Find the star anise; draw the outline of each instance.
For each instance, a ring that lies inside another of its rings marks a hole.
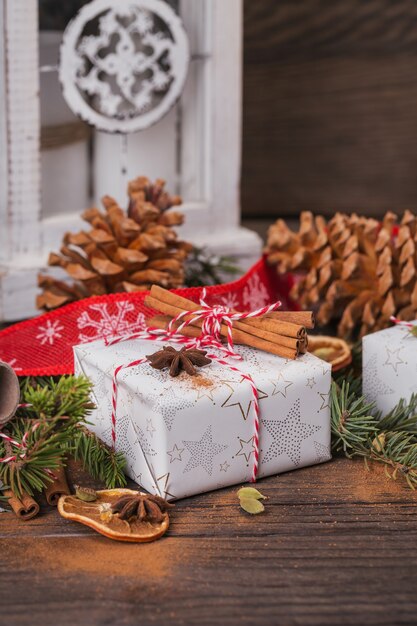
[[[206,351],[194,348],[190,349],[183,347],[180,351],[171,346],[164,346],[163,349],[151,355],[146,355],[152,367],[160,370],[169,367],[169,375],[176,377],[182,369],[188,374],[192,376],[198,372],[194,366],[201,367],[207,365],[212,361],[206,357]]]
[[[120,519],[128,521],[132,518],[135,518],[139,521],[146,521],[158,523],[163,521],[166,517],[162,514],[174,506],[159,496],[138,492],[137,494],[121,496],[113,505],[111,509],[112,513],[118,513]]]

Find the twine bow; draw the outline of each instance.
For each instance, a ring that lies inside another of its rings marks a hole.
[[[200,348],[213,347],[221,351],[225,358],[221,358],[217,354],[209,353],[207,357],[237,373],[250,384],[254,411],[254,422],[253,449],[254,454],[251,481],[255,483],[259,465],[259,436],[260,412],[258,391],[252,376],[242,371],[230,363],[227,358],[242,360],[242,356],[235,352],[233,338],[233,322],[248,318],[261,317],[281,306],[281,302],[276,302],[247,313],[233,312],[231,308],[220,305],[209,306],[206,302],[206,290],[204,289],[199,303],[200,309],[193,311],[182,311],[170,322],[166,330],[148,327],[143,331],[135,334],[121,336],[110,341],[106,340],[106,345],[113,345],[128,340],[142,339],[165,342],[169,341],[182,344],[188,348]],[[111,433],[114,447],[116,442],[116,424],[118,385],[117,378],[121,371],[138,365],[147,361],[146,356],[126,364],[120,365],[114,370],[112,384],[112,398]],[[187,337],[181,334],[181,330],[196,321],[202,321],[200,337],[195,338]],[[227,325],[227,345],[222,344],[220,334],[222,323]],[[179,327],[175,325],[180,321]]]

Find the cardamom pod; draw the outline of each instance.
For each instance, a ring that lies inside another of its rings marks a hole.
[[[265,507],[258,499],[251,497],[244,497],[240,499],[240,505],[243,510],[250,514],[258,514],[263,512]]]
[[[76,484],[75,489],[75,494],[77,498],[85,502],[93,502],[97,500],[97,495],[96,491],[90,488],[78,486]]]
[[[258,514],[264,512],[264,505],[259,501],[263,499],[267,499],[263,494],[253,487],[243,487],[238,490],[237,494],[239,498],[240,505],[242,509],[251,514]]]
[[[381,432],[383,433],[379,433],[373,440],[372,443],[372,447],[378,452],[382,452],[383,449],[385,444],[386,436],[384,432]]]
[[[266,499],[267,498],[256,489],[252,487],[243,487],[238,490],[237,494],[239,498],[239,499],[244,498],[250,498],[258,500],[262,499]]]

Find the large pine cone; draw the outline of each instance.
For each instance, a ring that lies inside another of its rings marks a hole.
[[[307,212],[301,213],[300,226],[298,233],[290,231],[283,220],[279,220],[269,228],[266,252],[269,263],[277,266],[277,272],[301,273],[301,278],[294,286],[291,295],[304,308],[318,307],[317,319],[322,325],[337,320],[339,337],[361,336],[387,326],[391,315],[395,315],[404,320],[413,320],[417,318],[417,287],[416,270],[417,218],[407,210],[398,226],[396,214],[388,212],[381,223],[369,218],[338,213],[327,223],[323,217]]]
[[[53,266],[61,266],[74,282],[67,283],[46,275],[39,275],[38,282],[43,291],[37,298],[37,307],[50,310],[87,296],[118,292],[130,292],[148,290],[154,283],[170,289],[184,285],[184,260],[192,248],[191,244],[177,240],[177,235],[172,227],[183,223],[183,213],[167,210],[181,203],[180,197],[169,195],[164,189],[164,181],[159,179],[152,183],[146,177],[139,177],[128,184],[129,206],[127,213],[121,209],[113,198],[105,196],[102,201],[105,211],[94,208],[87,209],[81,216],[92,228],[78,233],[66,233],[59,254],[51,253],[47,264]]]

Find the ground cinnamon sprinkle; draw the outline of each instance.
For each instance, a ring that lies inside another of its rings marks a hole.
[[[196,387],[207,387],[207,388],[215,386],[215,383],[211,380],[201,375],[196,375],[190,379],[191,384]]]
[[[193,376],[190,376],[182,372],[177,378],[178,381],[182,381],[186,383],[190,387],[195,389],[201,387],[210,388],[215,386],[215,382],[201,374],[197,374]]]
[[[186,557],[183,550],[179,550],[177,542],[161,539],[151,544],[125,544],[96,536],[86,536],[68,537],[63,536],[59,537],[25,538],[17,542],[13,541],[3,543],[2,556],[8,563],[17,565],[26,561],[28,553],[39,571],[55,570],[76,572],[101,576],[116,576],[137,577],[139,570],[141,575],[151,579],[160,579],[172,575],[172,571],[183,562]]]

